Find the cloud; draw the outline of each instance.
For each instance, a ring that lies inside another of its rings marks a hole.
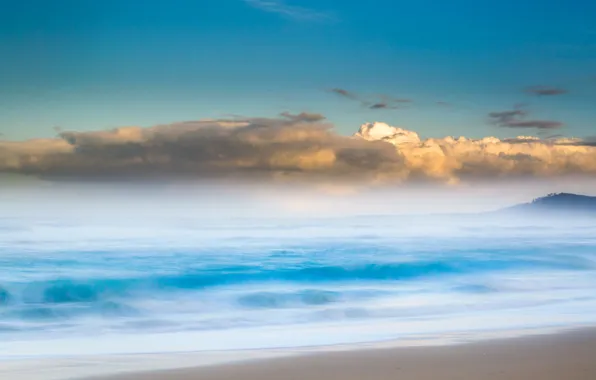
[[[530,94],[540,96],[551,96],[562,95],[567,93],[569,92],[565,89],[557,87],[545,86],[531,86],[533,87],[528,87],[525,91]]]
[[[475,139],[449,137],[422,139],[415,132],[381,123],[365,123],[356,134],[350,137],[337,134],[322,115],[308,113],[292,114],[286,112],[275,118],[245,118],[189,121],[146,128],[130,127],[88,132],[64,131],[57,138],[20,141],[0,141],[0,173],[28,174],[44,179],[98,180],[113,179],[189,179],[194,180],[231,179],[248,182],[292,182],[340,185],[347,182],[368,185],[391,184],[418,181],[428,181],[452,184],[486,179],[495,181],[517,177],[549,177],[576,174],[591,176],[596,175],[596,140],[585,139],[553,138],[546,140],[530,136],[502,140],[494,137]]]
[[[342,97],[351,100],[359,102],[361,106],[372,110],[393,109],[401,109],[406,104],[412,103],[412,99],[400,98],[396,98],[389,96],[383,94],[377,97],[377,99],[363,97],[356,94],[347,90],[340,88],[334,88],[329,91]]]
[[[372,109],[396,109],[400,107],[394,105],[390,105],[386,103],[374,103],[367,108]]]
[[[347,90],[340,88],[334,88],[329,91],[331,92],[345,98],[352,100],[361,101],[361,99],[355,94]]]
[[[500,127],[513,128],[533,128],[542,130],[546,130],[562,128],[564,124],[558,121],[540,120],[525,120],[525,118],[529,113],[517,106],[517,109],[497,112],[492,112],[488,114],[490,122],[491,123]]]
[[[483,179],[496,181],[518,177],[551,177],[575,174],[593,176],[596,172],[596,147],[591,145],[594,141],[589,140],[562,138],[545,140],[532,136],[520,136],[516,138],[503,140],[493,137],[475,139],[447,137],[438,139],[432,138],[423,140],[414,132],[380,123],[363,124],[356,136],[371,141],[384,141],[394,145],[403,158],[408,174],[408,181],[422,178],[439,180],[447,183],[470,182]]]
[[[526,128],[547,129],[557,129],[562,127],[565,125],[562,123],[557,121],[539,120],[530,120],[526,121],[512,121],[500,126],[512,128]]]
[[[526,116],[527,112],[519,109],[514,110],[496,112],[492,112],[488,115],[494,123],[499,125],[508,123],[515,120],[518,117],[522,117]]]
[[[157,126],[149,128],[127,127],[110,130],[86,132],[66,131],[54,139],[32,140],[15,143],[6,141],[0,142],[0,171],[35,175],[45,178],[101,179],[106,178],[155,178],[174,177],[198,179],[227,178],[231,177],[258,180],[262,178],[301,178],[305,180],[320,178],[356,179],[373,181],[378,177],[400,179],[403,167],[401,158],[391,145],[381,142],[371,143],[334,133],[330,124],[322,122],[325,116],[309,113],[291,114],[286,112],[275,118],[252,118],[191,121]]]
[[[278,14],[287,17],[298,20],[309,21],[331,21],[335,19],[333,15],[326,13],[303,7],[291,5],[282,0],[244,0],[244,2],[253,7],[266,12]]]
[[[316,122],[321,121],[325,119],[325,116],[321,114],[313,113],[307,113],[303,112],[299,114],[295,115],[292,114],[288,112],[284,112],[279,115],[291,121],[292,122]]]

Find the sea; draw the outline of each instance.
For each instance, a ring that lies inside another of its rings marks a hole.
[[[416,344],[421,341],[442,344],[485,336],[573,328],[596,325],[596,220],[588,218],[514,217],[497,214],[475,215],[362,215],[277,217],[266,213],[235,215],[227,213],[174,212],[164,216],[90,211],[93,203],[74,211],[62,207],[25,212],[19,207],[0,216],[0,360],[65,357],[314,347],[391,341]]]

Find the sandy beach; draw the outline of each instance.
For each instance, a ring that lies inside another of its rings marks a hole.
[[[229,380],[233,379],[256,380],[326,380],[331,379],[354,380],[368,379],[431,380],[441,379],[450,380],[527,380],[531,379],[550,380],[596,380],[596,331],[592,329],[556,334],[504,339],[450,346],[358,350],[345,352],[318,353],[278,359],[251,361],[240,363],[169,371],[145,372],[100,378],[103,380]]]

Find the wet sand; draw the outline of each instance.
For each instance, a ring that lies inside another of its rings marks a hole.
[[[448,346],[370,349],[339,352],[328,352],[308,354],[286,358],[270,359],[188,369],[136,373],[101,378],[101,380],[230,380],[234,379],[251,380],[378,380],[396,379],[403,380],[596,380],[596,330],[590,329],[556,334],[504,339]]]

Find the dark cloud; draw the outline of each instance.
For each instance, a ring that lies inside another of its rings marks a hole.
[[[403,108],[404,104],[412,103],[412,99],[400,98],[395,98],[390,96],[384,95],[378,96],[376,100],[367,98],[356,94],[347,90],[339,88],[335,88],[330,90],[330,92],[334,93],[344,98],[355,101],[359,102],[361,106],[372,110],[393,109],[398,109]]]
[[[288,112],[284,112],[279,115],[291,121],[292,122],[316,122],[321,121],[326,119],[324,115],[316,113],[309,113],[303,112],[299,114],[295,115],[292,114]]]
[[[526,116],[527,112],[519,109],[515,109],[517,110],[512,110],[496,112],[492,112],[488,114],[488,115],[493,123],[499,125],[506,124],[513,121],[517,118]]]
[[[528,114],[528,112],[519,108],[522,106],[518,105],[517,109],[497,112],[492,112],[488,114],[491,123],[500,127],[511,128],[533,128],[543,130],[557,129],[563,127],[563,123],[557,121],[543,120],[525,120],[525,118]]]
[[[400,107],[394,105],[390,105],[386,103],[376,103],[371,105],[367,108],[372,109],[396,109]]]
[[[351,100],[355,100],[360,101],[360,98],[355,94],[351,92],[344,89],[338,88],[334,88],[329,91],[340,96]]]
[[[512,121],[499,125],[503,127],[514,128],[526,128],[547,129],[557,129],[562,127],[565,125],[562,123],[557,121],[539,120],[529,120],[525,121]]]
[[[545,86],[534,86],[530,87],[528,87],[525,91],[530,94],[540,96],[551,96],[562,95],[568,93],[568,90],[561,88],[557,87]]]

